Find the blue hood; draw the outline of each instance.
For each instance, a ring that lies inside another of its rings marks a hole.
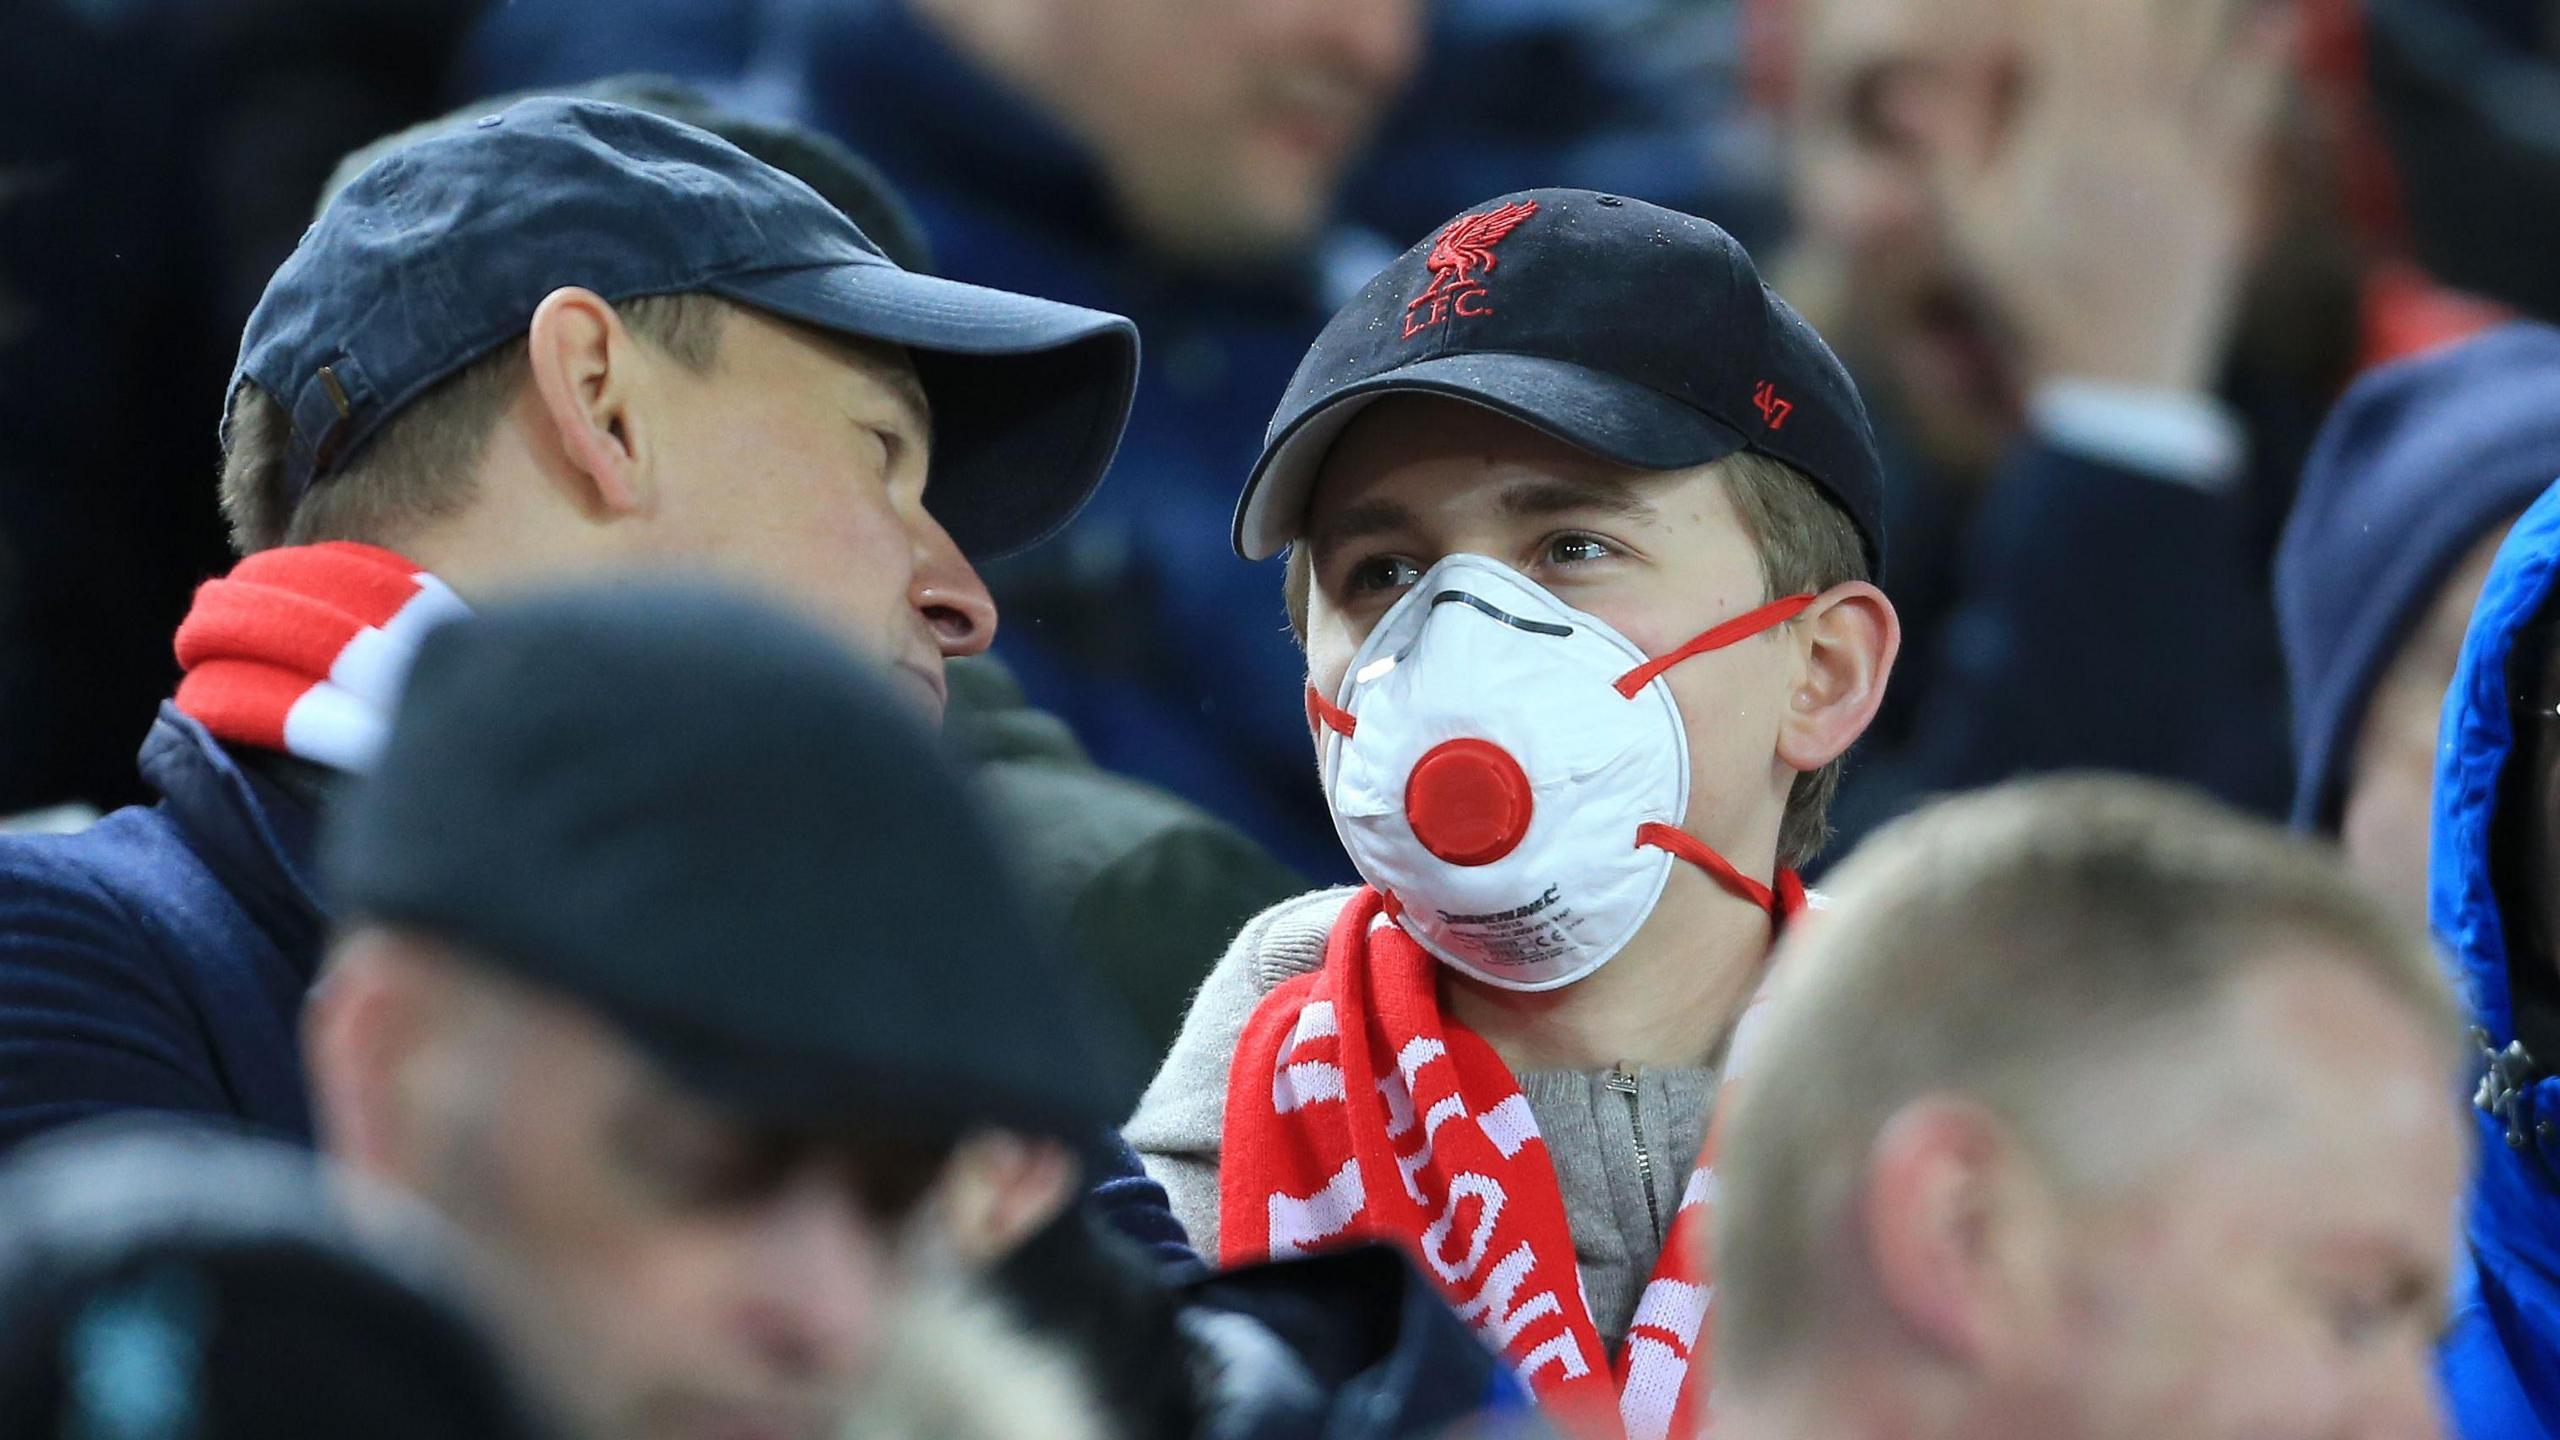
[[[2493,888],[2490,849],[2502,775],[2515,745],[2507,675],[2520,632],[2537,617],[2560,576],[2560,485],[2553,485],[2526,512],[2501,547],[2473,616],[2440,728],[2430,880],[2432,922],[2490,1056],[2479,1094],[2480,1169],[2466,1224],[2473,1260],[2458,1289],[2455,1325],[2444,1354],[2444,1381],[2461,1433],[2473,1440],[2560,1435],[2560,1081],[2546,1077],[2553,1055],[2530,1067],[2508,1048],[2517,1040],[2506,918]]]
[[[2293,819],[2298,827],[2328,831],[2337,827],[2343,780],[2368,701],[2389,659],[2434,601],[2437,589],[2479,539],[2524,509],[2560,471],[2560,328],[2522,322],[2375,371],[2351,387],[2322,425],[2275,557],[2274,584],[2289,686],[2297,777]]]

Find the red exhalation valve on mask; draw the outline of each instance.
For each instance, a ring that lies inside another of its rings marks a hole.
[[[1518,761],[1498,744],[1482,739],[1460,738],[1437,745],[1415,762],[1404,792],[1406,817],[1417,842],[1432,855],[1453,865],[1472,867],[1495,863],[1511,853],[1527,835],[1534,810],[1532,784]]]

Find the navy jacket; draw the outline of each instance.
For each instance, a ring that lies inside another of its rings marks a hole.
[[[141,775],[161,800],[115,811],[77,835],[0,836],[0,1148],[81,1118],[115,1110],[144,1109],[230,1116],[289,1139],[308,1142],[311,1126],[300,1060],[298,1018],[321,948],[325,924],[310,881],[313,813],[277,785],[245,769],[197,723],[165,705],[140,754]]]
[[[2520,1038],[2520,1001],[2550,1008],[2553,957],[2516,955],[2492,863],[2498,805],[2518,778],[2506,775],[2514,741],[2509,658],[2560,582],[2560,487],[2553,487],[2527,510],[2499,551],[2474,615],[2441,725],[2431,862],[2432,923],[2469,1001],[2490,1063],[2478,1094],[2479,1167],[2466,1225],[2471,1257],[2458,1282],[2454,1323],[2442,1355],[2443,1380],[2458,1429],[2470,1440],[2529,1440],[2560,1435],[2560,1081],[2552,1054],[2508,1052]],[[2522,657],[2525,667],[2539,667],[2539,652]],[[2539,1034],[2527,1046],[2551,1047]]]
[[[1068,721],[1100,767],[1164,786],[1244,830],[1310,879],[1348,879],[1348,869],[1314,785],[1302,702],[1304,660],[1286,630],[1279,562],[1246,565],[1229,550],[1229,518],[1278,396],[1330,311],[1322,272],[1330,257],[1366,277],[1398,248],[1341,235],[1304,264],[1184,268],[1148,254],[1121,230],[1095,159],[1045,115],[974,66],[893,0],[518,0],[492,9],[467,54],[476,93],[575,83],[633,70],[673,74],[729,105],[820,128],[877,164],[913,209],[948,277],[1108,309],[1134,318],[1146,340],[1136,406],[1107,483],[1062,538],[987,571],[1006,616],[996,647],[1035,705]]]
[[[1833,818],[1840,834],[1826,855],[1843,856],[1869,830],[1934,794],[1984,785],[2024,772],[2102,767],[2184,781],[2257,813],[2278,813],[2289,790],[2279,659],[2265,589],[2265,516],[2247,493],[2217,494],[2102,462],[2029,436],[2018,443],[1982,496],[1968,510],[1905,466],[1890,470],[1886,588],[1903,620],[1905,645],[1876,725],[1853,753]]]

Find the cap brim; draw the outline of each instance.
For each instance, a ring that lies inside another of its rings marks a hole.
[[[1059,531],[1092,496],[1116,450],[1133,401],[1138,365],[1138,332],[1128,319],[1105,312],[910,272],[881,262],[756,271],[707,282],[704,288],[749,305],[837,333],[899,345],[909,350],[933,410],[934,451],[927,506],[971,559],[988,559],[1019,551]]]
[[[1432,395],[1467,402],[1509,417],[1603,459],[1643,470],[1671,470],[1711,463],[1745,447],[1743,433],[1674,397],[1630,381],[1566,361],[1509,352],[1434,357],[1349,385],[1292,419],[1271,441],[1246,484],[1234,518],[1233,546],[1246,559],[1262,560],[1275,554],[1300,535],[1318,468],[1342,432],[1360,412],[1379,399],[1396,394]]]
[[[1135,1041],[1118,1019],[1077,992],[1045,981],[1043,967],[1018,974],[1024,993],[1013,1001],[1018,1015],[1039,1017],[1035,1065],[973,1063],[957,1050],[935,1061],[879,1043],[867,1054],[849,1044],[796,1050],[777,1037],[725,1026],[703,1014],[679,1014],[564,989],[576,1004],[593,1007],[683,1090],[755,1123],[806,1133],[870,1133],[914,1142],[941,1142],[990,1125],[1078,1141],[1117,1125],[1136,1104]]]

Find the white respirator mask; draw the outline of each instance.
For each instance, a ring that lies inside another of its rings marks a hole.
[[[1774,893],[1682,829],[1691,785],[1686,727],[1665,675],[1673,665],[1783,623],[1813,603],[1810,594],[1777,601],[1720,624],[1659,658],[1504,564],[1483,556],[1458,553],[1436,563],[1381,619],[1357,654],[1336,697],[1307,691],[1327,802],[1348,855],[1405,931],[1440,960],[1485,983],[1514,991],[1549,991],[1584,979],[1622,950],[1656,908],[1677,859],[1696,865],[1778,919],[1802,901],[1796,876],[1781,870]]]

